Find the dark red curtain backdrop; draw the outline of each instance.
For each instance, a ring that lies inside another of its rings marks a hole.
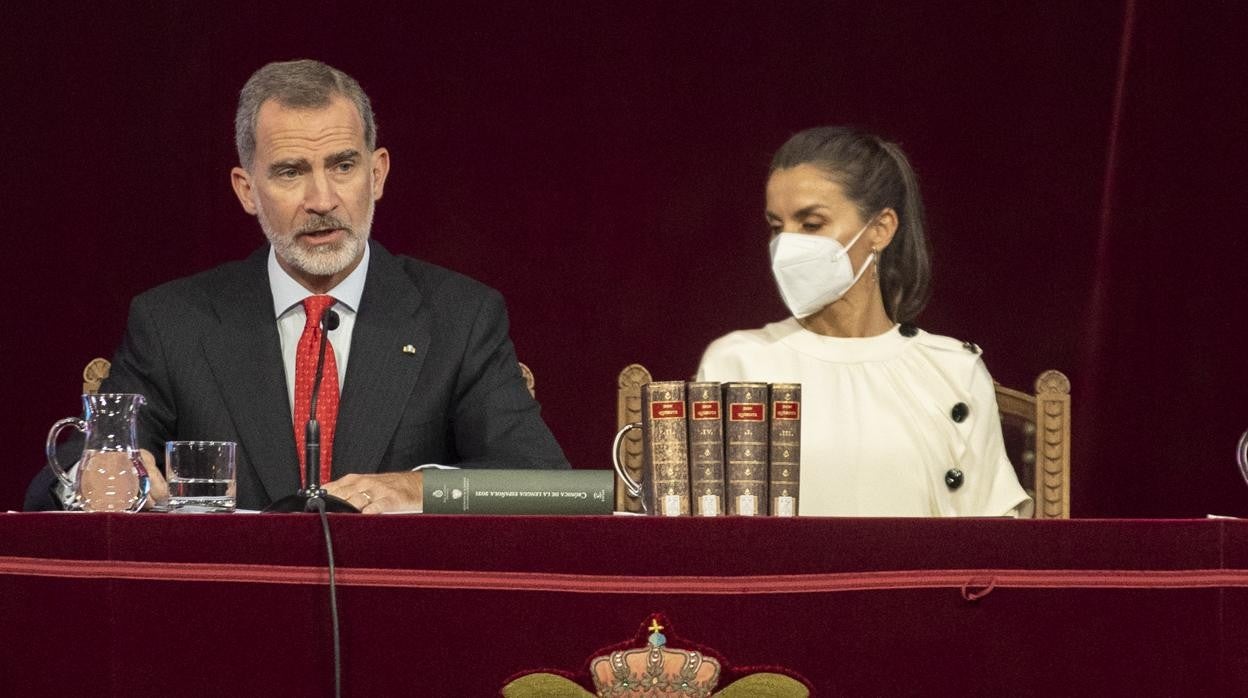
[[[0,507],[18,507],[52,420],[79,412],[77,375],[87,358],[111,355],[121,335],[129,298],[149,286],[248,254],[263,237],[229,192],[227,171],[235,162],[230,125],[237,91],[250,72],[268,60],[315,56],[354,74],[372,96],[394,167],[373,233],[387,247],[468,273],[500,289],[509,301],[517,352],[536,372],[544,415],[576,466],[605,468],[614,425],[615,374],[625,363],[643,361],[659,379],[689,376],[707,342],[732,329],[762,325],[784,315],[768,272],[761,204],[769,154],[792,132],[815,124],[854,123],[898,139],[912,156],[924,187],[936,257],[935,296],[920,324],[933,331],[977,341],[998,380],[1025,386],[1043,369],[1060,368],[1075,381],[1074,511],[1081,516],[1248,514],[1248,491],[1234,470],[1233,445],[1248,422],[1248,360],[1244,353],[1246,168],[1248,6],[1241,3],[1123,2],[990,3],[484,3],[133,3],[131,7],[10,2],[0,13],[4,104],[5,284],[3,436],[7,457],[0,467]]]

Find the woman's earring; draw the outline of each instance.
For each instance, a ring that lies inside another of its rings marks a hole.
[[[878,282],[879,276],[880,251],[876,248],[872,247],[873,258],[872,267],[872,280]]]

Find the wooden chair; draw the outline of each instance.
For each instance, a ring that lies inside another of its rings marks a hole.
[[[88,362],[83,372],[83,394],[95,394],[104,379],[109,375],[111,364],[107,359],[97,357]],[[522,362],[518,362],[520,370],[525,381],[527,388],[531,395],[535,397],[535,377],[529,367]]]
[[[995,385],[1007,453],[1024,487],[1035,501],[1035,518],[1070,518],[1070,434],[1071,416],[1069,379],[1060,372],[1050,369],[1036,379],[1034,394]],[[641,386],[652,380],[649,370],[639,364],[630,364],[619,373],[617,387],[617,429],[641,419]],[[640,430],[632,430],[624,439],[621,460],[631,476],[640,480],[642,463],[642,447]],[[628,496],[627,490],[617,476],[616,511],[641,512],[639,500]]]
[[[529,367],[522,362],[518,362],[519,367],[527,388],[531,396],[535,398],[535,376]]]
[[[1035,393],[1023,392],[996,384],[995,388],[1007,453],[1024,487],[1035,502],[1035,519],[1070,518],[1070,457],[1071,423],[1070,380],[1059,371],[1050,370],[1042,373],[1034,382]]]
[[[111,362],[106,359],[97,357],[88,362],[83,371],[82,377],[83,379],[82,390],[83,394],[94,394],[98,392],[100,386],[104,379],[108,377],[111,369]]]
[[[641,420],[641,387],[652,380],[650,372],[641,364],[630,364],[619,373],[617,384],[617,429]],[[624,438],[621,449],[621,462],[631,477],[637,482],[641,481],[642,471],[643,448],[641,431],[633,428]],[[627,487],[617,473],[615,492],[615,510],[623,512],[642,513],[641,502],[639,498],[629,496]]]

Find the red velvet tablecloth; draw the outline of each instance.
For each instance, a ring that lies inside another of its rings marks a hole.
[[[581,672],[598,649],[630,639],[652,613],[663,612],[677,635],[714,650],[730,667],[779,666],[806,679],[818,695],[1248,695],[1248,522],[1235,520],[1048,521],[847,519],[671,519],[628,517],[488,517],[331,515],[339,585],[344,695],[489,696],[520,671],[543,669]],[[325,549],[319,522],[313,515],[29,514],[0,514],[0,691],[23,695],[331,695],[333,676]]]

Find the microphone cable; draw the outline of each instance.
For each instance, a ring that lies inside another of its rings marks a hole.
[[[339,326],[339,316],[331,309],[327,309],[322,317],[320,325],[321,333],[315,379],[310,401],[310,410],[307,428],[306,465],[306,485],[309,495],[305,510],[317,510],[322,526],[327,554],[332,630],[334,677],[334,698],[341,698],[341,675],[342,665],[339,616],[337,603],[336,572],[332,539],[327,519],[325,493],[319,480],[320,442],[320,432],[317,417],[317,407],[323,371],[325,353],[328,342],[328,333]]]
[[[328,524],[324,500],[319,497],[313,497],[308,501],[309,507],[315,508],[318,513],[322,525],[327,553],[332,629],[334,677],[334,692],[335,698],[341,698],[341,670],[342,666],[340,638],[339,617],[337,602],[336,575],[334,556],[332,540]]]

